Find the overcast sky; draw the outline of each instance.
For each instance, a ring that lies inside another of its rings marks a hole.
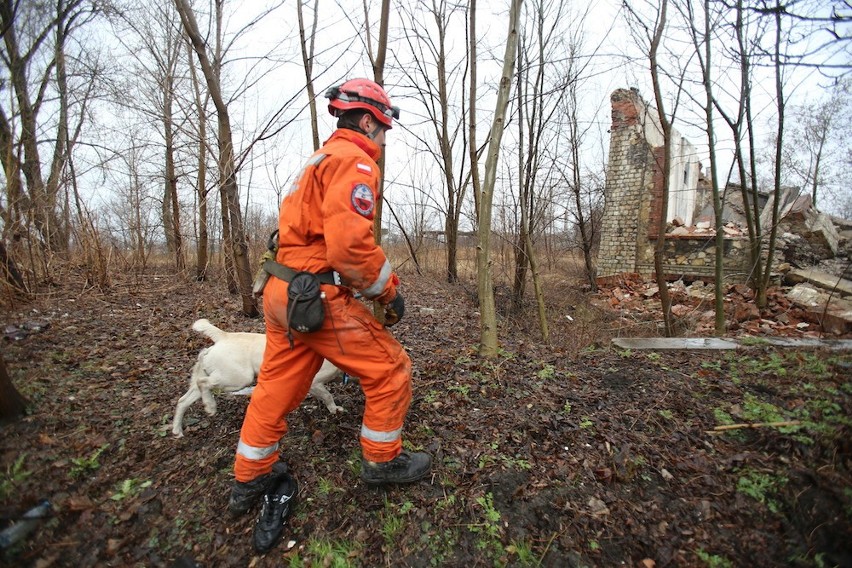
[[[277,210],[279,196],[313,150],[300,48],[295,4],[288,1],[262,18],[232,45],[222,81],[227,92],[233,92],[245,84],[249,88],[229,105],[238,147],[244,147],[277,111],[276,124],[283,127],[277,135],[255,145],[240,174],[241,199],[272,213]],[[581,88],[582,121],[593,127],[590,131],[595,138],[584,148],[583,157],[591,165],[602,164],[608,149],[610,118],[609,95],[617,88],[636,87],[647,101],[654,100],[646,54],[635,44],[618,0],[595,0],[590,4],[572,8],[573,12],[560,24],[573,28],[580,19],[576,10],[589,10],[584,22],[584,50],[592,62]],[[388,200],[400,204],[412,199],[408,187],[436,177],[421,175],[431,159],[417,150],[416,136],[411,131],[425,114],[406,86],[399,66],[411,60],[404,40],[409,23],[396,2],[392,4],[389,51],[385,75],[386,87],[394,103],[402,108],[401,123],[388,134],[386,174]],[[362,0],[321,0],[315,47],[316,55],[313,76],[317,92],[321,140],[333,131],[333,120],[327,113],[323,93],[326,88],[354,76],[372,77],[372,70],[365,54]],[[494,95],[508,29],[507,0],[479,2],[478,21],[479,53],[479,90],[484,95],[478,112],[480,141],[484,140],[493,113]],[[694,144],[705,167],[708,163],[706,136],[694,124],[701,107],[685,102],[674,125]],[[229,36],[263,13],[269,2],[248,0],[225,3],[232,11],[225,23]],[[817,99],[826,81],[813,71],[796,75],[789,103]],[[458,17],[450,38],[450,60],[458,61],[467,48],[462,17]],[[769,102],[774,94],[773,80],[756,81],[756,96]],[[722,160],[729,160],[732,143],[722,136],[717,145]],[[367,3],[372,6],[371,25],[377,30],[379,3]],[[766,112],[758,119],[767,122],[771,105],[757,105]],[[313,17],[312,4],[304,6],[309,26]],[[199,26],[206,27],[205,14],[198,12]],[[671,101],[673,88],[667,87],[667,102]]]

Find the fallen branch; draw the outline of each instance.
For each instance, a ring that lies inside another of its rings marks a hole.
[[[750,428],[773,427],[778,427],[797,426],[802,424],[799,420],[795,420],[791,421],[770,422],[758,423],[742,423],[716,426],[713,430],[705,432],[708,434],[713,434],[725,431]]]

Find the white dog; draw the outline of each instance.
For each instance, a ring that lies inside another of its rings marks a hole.
[[[192,325],[192,329],[212,339],[215,344],[200,351],[197,361],[192,370],[189,389],[177,402],[172,431],[176,437],[183,437],[182,423],[184,414],[189,406],[201,398],[206,411],[210,415],[216,414],[216,403],[211,389],[217,388],[233,393],[237,391],[249,392],[260,369],[266,342],[265,334],[240,332],[229,333],[218,328],[205,319],[199,319]],[[321,400],[332,414],[345,411],[342,407],[336,405],[333,397],[324,385],[342,374],[333,364],[326,360],[314,378],[310,390],[310,394]]]

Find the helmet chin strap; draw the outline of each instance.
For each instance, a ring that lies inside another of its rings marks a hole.
[[[375,128],[371,131],[364,134],[374,142],[376,137],[382,130],[383,132],[383,128],[377,124]]]

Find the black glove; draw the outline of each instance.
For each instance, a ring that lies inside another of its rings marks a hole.
[[[403,316],[405,312],[404,300],[401,294],[397,290],[397,294],[391,302],[385,306],[385,326],[390,327],[397,323]]]

